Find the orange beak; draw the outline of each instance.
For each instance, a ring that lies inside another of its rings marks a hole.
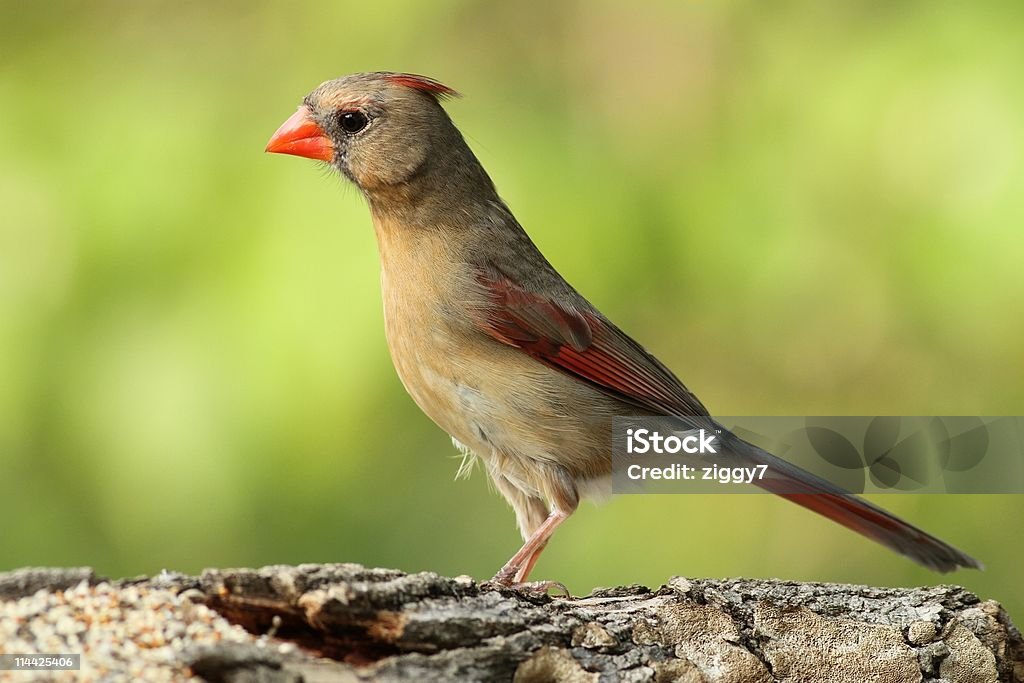
[[[303,105],[281,125],[268,142],[265,151],[270,153],[289,154],[329,162],[333,160],[334,154],[333,144],[319,125],[314,121],[308,108]]]

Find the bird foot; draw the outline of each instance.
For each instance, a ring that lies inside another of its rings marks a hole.
[[[528,599],[551,597],[572,598],[571,594],[568,588],[561,582],[549,580],[522,582],[518,582],[510,577],[504,577],[500,571],[494,578],[481,584],[481,588],[485,590],[502,590],[514,592]],[[553,595],[551,591],[558,592]]]

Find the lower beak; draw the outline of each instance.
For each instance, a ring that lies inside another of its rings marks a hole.
[[[334,156],[334,146],[323,130],[313,119],[309,108],[303,105],[281,125],[268,142],[265,151],[271,153],[288,154],[330,162]]]

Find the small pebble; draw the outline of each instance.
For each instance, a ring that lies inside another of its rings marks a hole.
[[[937,632],[935,624],[929,621],[918,621],[910,624],[908,628],[908,639],[910,643],[917,645],[928,643],[935,639]]]
[[[189,601],[192,596],[179,596],[169,590],[137,586],[118,588],[106,583],[91,586],[84,582],[67,590],[51,592],[43,590],[18,600],[0,601],[0,654],[81,654],[81,671],[0,671],[0,682],[55,681],[129,683],[138,682],[200,681],[190,676],[178,657],[186,647],[223,642],[253,643],[260,640],[203,605]]]

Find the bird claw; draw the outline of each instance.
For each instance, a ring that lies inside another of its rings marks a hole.
[[[533,599],[553,597],[568,598],[572,597],[568,588],[561,582],[549,580],[522,582],[517,582],[509,577],[505,577],[500,573],[488,581],[481,584],[481,588],[488,590],[504,590],[516,593],[527,599]],[[562,594],[551,595],[551,590],[556,590]]]
[[[526,594],[549,597],[556,597],[568,599],[572,598],[570,591],[564,583],[551,580],[540,580],[542,581],[524,582],[512,585],[513,590],[521,591]],[[558,591],[561,594],[552,594],[552,590]]]

